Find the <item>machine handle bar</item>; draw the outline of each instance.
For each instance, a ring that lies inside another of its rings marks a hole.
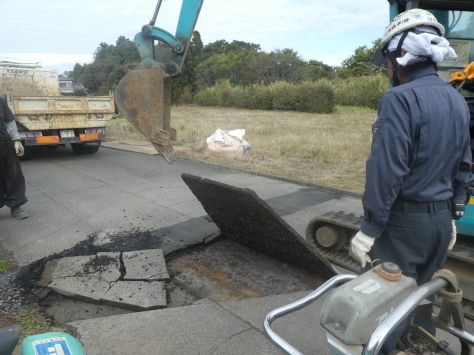
[[[271,311],[266,317],[264,323],[264,329],[267,334],[275,344],[288,354],[295,355],[304,355],[278,335],[270,326],[274,320],[282,316],[296,311],[310,304],[320,298],[324,294],[331,289],[347,282],[357,277],[357,275],[338,275],[333,277],[307,296],[299,300]]]
[[[378,354],[384,342],[390,333],[394,329],[408,316],[412,313],[419,304],[427,297],[448,286],[448,281],[442,278],[438,278],[420,286],[403,301],[374,331],[364,349],[362,355],[369,355]],[[445,330],[461,339],[462,339],[474,345],[474,336],[463,330],[452,326],[447,326]]]

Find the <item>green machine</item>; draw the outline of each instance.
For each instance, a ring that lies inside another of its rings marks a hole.
[[[22,348],[21,355],[86,355],[84,350],[79,341],[69,334],[61,332],[51,332],[42,334],[30,336],[24,339],[22,343]]]

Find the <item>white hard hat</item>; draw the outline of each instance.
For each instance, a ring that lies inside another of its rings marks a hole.
[[[421,9],[411,9],[397,15],[389,24],[386,28],[380,45],[374,57],[374,65],[380,65],[384,62],[383,51],[386,45],[394,36],[407,30],[414,29],[415,27],[422,28],[425,26],[429,26],[435,29],[439,36],[443,36],[445,33],[445,29],[443,25],[439,23],[434,15],[429,11]]]

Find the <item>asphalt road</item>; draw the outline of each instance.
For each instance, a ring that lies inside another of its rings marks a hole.
[[[306,225],[315,215],[334,210],[343,210],[361,214],[360,200],[339,194],[321,191],[290,183],[181,159],[170,165],[161,156],[140,154],[102,147],[97,154],[89,155],[75,155],[69,147],[37,152],[33,159],[21,163],[27,183],[27,197],[30,201],[23,207],[30,217],[24,220],[15,220],[7,208],[0,209],[0,222],[2,226],[2,246],[13,253],[16,260],[22,266],[71,248],[91,235],[139,230],[153,230],[201,219],[207,215],[201,205],[181,179],[181,173],[187,173],[235,186],[254,190],[260,198],[265,200],[294,228],[303,236]]]

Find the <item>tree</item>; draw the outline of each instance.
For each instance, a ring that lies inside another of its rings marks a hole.
[[[203,51],[203,45],[199,31],[194,31],[193,33],[181,72],[181,73],[177,78],[173,80],[172,85],[172,98],[175,100],[179,98],[186,90],[189,90],[193,93],[197,92],[197,85],[196,70],[198,66],[202,59]]]
[[[76,63],[73,69],[69,74],[71,78],[89,88],[91,93],[105,95],[110,91],[114,90],[121,78],[125,75],[127,63],[140,61],[141,59],[134,42],[121,35],[117,40],[115,45],[110,45],[104,42],[100,43],[94,53],[92,63],[83,65]]]
[[[260,45],[252,43],[240,41],[235,40],[229,43],[225,40],[219,40],[214,42],[210,43],[203,48],[203,61],[208,59],[215,54],[239,53],[243,51],[251,51],[256,52],[260,51]]]
[[[336,72],[334,68],[320,61],[314,60],[310,60],[308,64],[311,74],[310,73],[310,78],[312,81],[316,81],[323,78],[328,78],[330,79],[335,77],[336,76]]]
[[[276,64],[275,62],[275,58],[269,54],[264,52],[249,52],[243,61],[242,66],[240,71],[241,83],[242,85],[247,86],[253,84],[263,84],[267,85],[273,82],[272,73],[274,73]]]
[[[241,53],[227,53],[215,54],[203,62],[196,68],[197,84],[200,89],[215,85],[218,81],[227,80],[233,85],[240,84],[240,75],[242,67],[242,63],[248,52],[243,52]]]
[[[373,42],[373,46],[370,48],[364,45],[357,48],[352,56],[346,59],[342,63],[342,68],[338,70],[338,75],[343,78],[372,75],[380,72],[383,70],[380,67],[373,65],[372,61],[375,54],[381,42],[381,39],[378,39]]]
[[[308,67],[306,62],[299,56],[297,52],[291,49],[285,48],[287,49],[272,51],[270,54],[275,61],[275,67],[271,80],[272,82],[277,81],[286,81],[292,83],[298,83],[304,80],[310,76],[310,71]]]

